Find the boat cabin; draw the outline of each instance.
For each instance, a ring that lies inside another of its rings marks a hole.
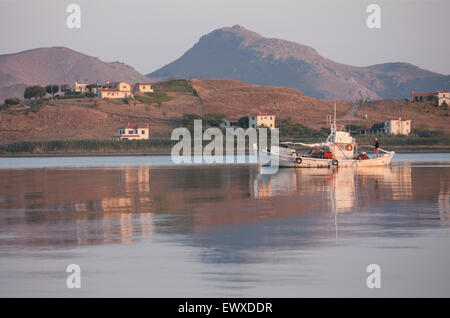
[[[352,159],[356,150],[355,149],[356,145],[355,138],[351,137],[350,133],[345,131],[335,131],[330,134],[327,140],[327,142],[331,152],[333,153],[334,158],[339,159],[337,160],[344,159]]]

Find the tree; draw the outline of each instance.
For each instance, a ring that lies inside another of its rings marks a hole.
[[[37,85],[33,85],[35,86],[30,86],[26,87],[24,94],[24,97],[25,99],[38,98],[40,99],[45,96],[46,92],[45,88],[41,86]]]
[[[241,117],[238,122],[240,127],[245,128],[249,128],[249,120],[248,116],[243,116],[245,117]]]
[[[208,125],[212,127],[218,127],[224,122],[225,116],[224,114],[210,113],[209,113],[205,115],[203,119],[206,123]]]
[[[65,84],[62,84],[60,88],[61,92],[65,92],[64,93],[70,90],[69,85]]]
[[[4,104],[9,106],[12,105],[16,105],[20,104],[20,99],[18,98],[7,98],[6,100],[5,98]]]
[[[383,129],[384,127],[384,122],[379,122],[381,123],[376,123],[372,125],[371,129],[372,131],[376,131],[380,129]]]
[[[56,94],[59,90],[59,86],[57,85],[51,84],[53,85],[47,85],[45,88],[46,92],[50,94],[51,94],[52,98],[54,98],[54,94]]]

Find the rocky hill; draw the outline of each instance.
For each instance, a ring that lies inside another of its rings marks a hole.
[[[169,139],[173,128],[181,126],[182,115],[189,113],[201,115],[208,113],[216,113],[225,114],[229,119],[261,112],[271,113],[282,119],[290,118],[292,122],[315,128],[327,127],[326,115],[332,114],[334,103],[309,97],[295,89],[282,87],[253,85],[233,80],[209,79],[210,80],[190,79],[188,90],[165,90],[169,98],[160,103],[149,101],[142,95],[125,103],[122,99],[112,100],[93,98],[81,98],[47,101],[45,106],[34,112],[20,105],[0,110],[0,145],[18,141],[109,139],[117,133],[117,129],[129,123],[150,124],[151,139]],[[411,119],[413,128],[438,129],[450,133],[447,110],[424,103],[412,103],[402,100],[385,100],[363,104],[356,113],[356,117],[349,121],[348,116],[353,111],[353,104],[345,102],[337,102],[338,125],[355,124],[367,127],[391,117],[401,117]],[[368,120],[363,119],[367,112]]]
[[[167,65],[147,75],[152,78],[164,79],[175,78],[212,78],[233,79],[254,84],[289,87],[297,89],[312,97],[331,100],[335,99],[351,101],[362,98],[376,99],[387,98],[407,98],[412,91],[447,89],[450,87],[450,77],[422,69],[407,63],[387,63],[364,67],[359,67],[337,63],[320,55],[313,48],[293,42],[278,39],[266,38],[239,25],[218,29],[204,36],[190,49],[178,59]]]
[[[97,82],[102,83],[108,81],[117,81],[121,80],[133,82],[148,81],[148,79],[131,67],[119,62],[104,62],[95,57],[88,56],[65,47],[49,47],[47,48],[39,48],[12,54],[0,55],[0,102],[9,97],[23,97],[24,88],[29,85],[64,84],[72,84],[76,81],[87,82]]]

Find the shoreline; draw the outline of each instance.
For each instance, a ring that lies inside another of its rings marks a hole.
[[[166,156],[171,155],[171,149],[166,149],[162,150],[153,150],[145,152],[126,152],[122,151],[112,152],[103,152],[95,151],[91,152],[87,151],[83,152],[56,152],[22,153],[0,153],[0,158],[14,158],[53,157],[109,157],[118,156],[122,157],[131,156]],[[398,153],[450,153],[450,146],[446,146],[412,147],[386,147],[386,150],[392,150]],[[368,150],[369,152],[373,149],[367,148],[361,148],[361,150]]]

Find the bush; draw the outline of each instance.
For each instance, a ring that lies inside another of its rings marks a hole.
[[[43,101],[33,101],[30,105],[30,111],[34,113],[36,113],[40,111],[44,105],[42,102]]]
[[[35,98],[39,98],[39,99],[45,96],[46,95],[46,91],[44,87],[37,85],[33,85],[35,86],[30,86],[26,87],[24,94],[24,98],[27,99]]]
[[[194,114],[183,114],[181,122],[182,126],[187,128],[192,131],[193,130],[193,126],[194,120],[198,119],[202,120],[203,119],[200,115]]]
[[[34,142],[26,141],[12,143],[2,147],[2,151],[9,153],[36,153],[59,152],[72,152],[121,151],[143,151],[151,149],[167,149],[172,147],[177,141],[167,140],[58,140],[54,141],[38,141]]]
[[[443,131],[441,130],[430,130],[418,129],[414,129],[413,132],[413,134],[418,136],[427,138],[428,137],[444,137],[445,135]]]
[[[4,104],[9,106],[10,105],[16,105],[20,104],[21,100],[18,98],[7,98],[6,100],[5,98]]]
[[[379,122],[381,123],[376,123],[372,125],[371,129],[372,131],[376,131],[380,129],[383,129],[384,127],[384,122]]]
[[[297,123],[295,124],[291,123],[290,118],[280,120],[280,137],[286,139],[305,140],[303,139],[313,140],[317,140],[327,138],[329,134],[329,130],[323,129],[317,130]]]

